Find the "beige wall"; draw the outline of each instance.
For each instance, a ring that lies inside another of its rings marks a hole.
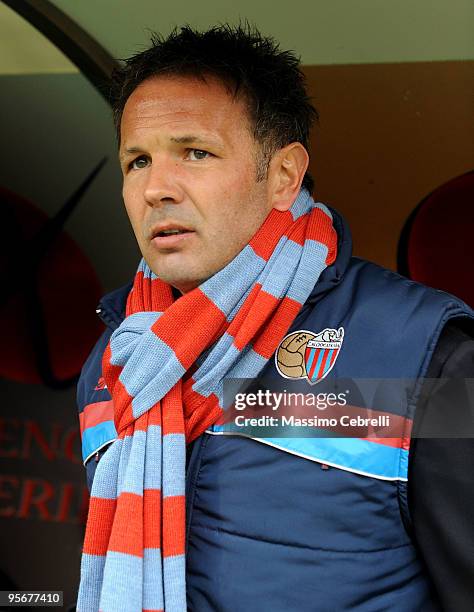
[[[305,68],[311,93],[321,116],[320,127],[315,129],[312,138],[312,168],[316,181],[316,196],[340,210],[350,223],[354,238],[354,253],[395,269],[397,241],[403,224],[412,209],[432,190],[449,179],[474,167],[474,125],[472,118],[474,61],[360,65],[310,66]]]
[[[274,36],[283,49],[295,49],[305,65],[383,63],[394,62],[474,59],[474,39],[472,35],[474,19],[474,3],[470,0],[295,0],[289,2],[277,2],[269,0],[213,0],[160,2],[156,0],[142,0],[138,3],[127,0],[53,0],[54,4],[65,12],[103,45],[115,57],[126,57],[148,45],[151,29],[166,35],[173,27],[187,23],[203,29],[221,22],[236,23],[246,18],[264,33]]]

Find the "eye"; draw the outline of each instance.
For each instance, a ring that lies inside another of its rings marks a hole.
[[[140,156],[133,160],[129,165],[129,169],[134,170],[142,169],[146,167],[148,164],[148,159],[144,156]]]
[[[188,153],[188,158],[192,161],[197,161],[205,159],[211,156],[212,155],[208,152],[203,150],[195,149],[190,149]]]

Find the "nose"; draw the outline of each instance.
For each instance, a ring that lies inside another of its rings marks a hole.
[[[183,190],[180,181],[178,164],[173,160],[161,159],[153,161],[149,169],[144,191],[144,198],[147,204],[151,206],[156,206],[161,204],[180,203],[183,199]]]

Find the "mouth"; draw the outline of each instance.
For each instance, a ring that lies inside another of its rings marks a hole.
[[[192,236],[195,232],[194,231],[179,224],[169,222],[171,223],[162,223],[153,227],[151,233],[151,241],[157,248],[169,248],[181,244],[185,240]]]

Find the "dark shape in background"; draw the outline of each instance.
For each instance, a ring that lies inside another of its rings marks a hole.
[[[83,363],[102,329],[94,308],[101,296],[102,290],[94,269],[77,244],[63,230],[65,223],[79,203],[83,195],[105,163],[105,157],[94,169],[53,218],[48,220],[43,212],[26,199],[0,188],[0,203],[3,216],[3,235],[0,244],[0,268],[3,281],[0,291],[0,316],[4,322],[3,349],[0,359],[0,375],[19,382],[42,383],[53,389],[65,388],[75,383]]]
[[[474,171],[470,171],[443,184],[428,195],[411,213],[402,230],[398,247],[398,269],[400,273],[426,285],[453,293],[474,308],[474,250],[473,246],[474,228]]]

